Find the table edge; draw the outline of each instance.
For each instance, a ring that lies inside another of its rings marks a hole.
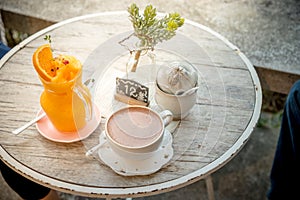
[[[190,184],[200,180],[219,169],[231,160],[242,148],[248,140],[258,121],[262,104],[262,91],[260,82],[258,76],[254,67],[248,58],[239,49],[223,36],[208,27],[205,26],[193,21],[186,19],[185,23],[189,23],[190,25],[195,26],[213,35],[224,42],[228,46],[240,56],[248,68],[255,87],[255,101],[254,110],[251,119],[242,135],[232,147],[220,157],[211,163],[202,168],[182,177],[166,182],[153,185],[130,188],[110,188],[87,187],[87,186],[76,185],[49,177],[50,176],[43,175],[23,165],[13,158],[3,148],[1,144],[0,153],[1,159],[17,172],[38,183],[51,188],[67,192],[81,195],[109,197],[122,197],[126,196],[131,197],[145,196],[151,194],[157,194],[168,191],[171,191]],[[111,11],[107,12],[102,12],[79,16],[62,21],[52,25],[32,35],[17,45],[0,60],[0,70],[7,60],[18,51],[26,46],[30,42],[41,35],[60,27],[66,24],[89,18],[110,15],[128,13],[125,11]]]

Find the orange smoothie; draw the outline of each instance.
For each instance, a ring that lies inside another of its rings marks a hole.
[[[56,129],[63,132],[74,132],[84,127],[91,114],[91,97],[88,89],[82,82],[82,67],[81,62],[72,56],[66,55],[60,55],[54,58],[52,56],[50,45],[43,45],[36,50],[33,56],[33,64],[44,86],[44,90],[40,98],[40,103],[44,111]]]

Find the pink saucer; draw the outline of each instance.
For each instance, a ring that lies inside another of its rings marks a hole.
[[[73,132],[62,132],[57,130],[53,125],[47,116],[47,115],[40,120],[36,123],[36,127],[40,134],[47,139],[57,142],[68,143],[79,141],[84,139],[88,137],[98,126],[101,120],[99,109],[94,105],[93,109],[94,107],[93,119],[89,121],[88,122],[85,127],[77,131]],[[42,109],[38,112],[37,116],[41,115],[44,111]]]

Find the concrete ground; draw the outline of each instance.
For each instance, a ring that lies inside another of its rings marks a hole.
[[[243,51],[253,64],[257,66],[267,67],[300,74],[300,59],[299,55],[300,49],[300,1],[298,0],[217,0],[193,0],[187,1],[183,0],[163,1],[154,0],[148,1],[136,1],[139,5],[144,6],[150,2],[162,12],[171,12],[176,11],[180,13],[185,17],[205,25],[220,33]],[[274,128],[273,123],[269,123],[267,127],[257,127],[252,134],[248,142],[238,155],[226,165],[212,175],[213,179],[216,198],[218,200],[265,200],[267,190],[269,186],[269,174],[277,141],[279,130],[278,128]],[[42,19],[48,21],[55,22],[79,15],[103,11],[120,10],[124,10],[133,1],[127,0],[105,0],[101,1],[91,0],[75,0],[71,6],[66,0],[56,1],[45,1],[34,0],[30,1],[10,0],[0,0],[0,9]],[[204,181],[200,181],[176,191],[149,197],[141,198],[138,199],[175,199],[183,199],[187,200],[192,199],[208,199]],[[6,184],[0,175],[0,200],[16,200],[20,199]],[[59,193],[62,200],[92,200],[92,199],[63,193]],[[64,8],[62,12],[58,15],[56,10]],[[68,5],[67,9],[61,5]],[[264,119],[266,113],[263,113]],[[267,115],[269,117],[274,115]]]
[[[56,22],[77,16],[93,13],[107,11],[125,10],[132,2],[136,2],[139,7],[143,8],[150,3],[157,8],[158,12],[178,12],[185,18],[206,25],[222,35],[238,47],[250,60],[256,66],[270,68],[300,74],[300,59],[299,55],[300,49],[300,0],[278,0],[274,1],[270,0],[170,0],[166,1],[156,0],[145,0],[141,1],[125,0],[75,0],[71,3],[67,0],[52,1],[44,0],[32,0],[28,1],[14,0],[0,0],[0,9],[6,11],[36,18],[51,22]],[[3,21],[10,27],[14,23],[16,29],[21,28],[30,31],[35,27],[36,20],[29,19],[22,17],[15,21],[8,19]]]

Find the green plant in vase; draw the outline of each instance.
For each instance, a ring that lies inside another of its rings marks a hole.
[[[149,50],[153,51],[156,44],[171,39],[176,34],[176,30],[184,24],[184,19],[177,12],[167,14],[167,15],[161,18],[157,18],[157,14],[156,9],[151,5],[146,6],[142,15],[140,14],[140,10],[138,6],[134,3],[127,9],[130,15],[129,17],[132,23],[134,29],[134,33],[133,33],[128,37],[121,41],[120,40],[120,44],[123,45],[123,42],[133,36],[137,37],[139,41],[136,45],[134,50],[130,50],[130,54],[134,53],[134,60],[133,65],[131,69],[132,72],[135,72],[139,62],[140,57],[143,51],[149,51]]]

